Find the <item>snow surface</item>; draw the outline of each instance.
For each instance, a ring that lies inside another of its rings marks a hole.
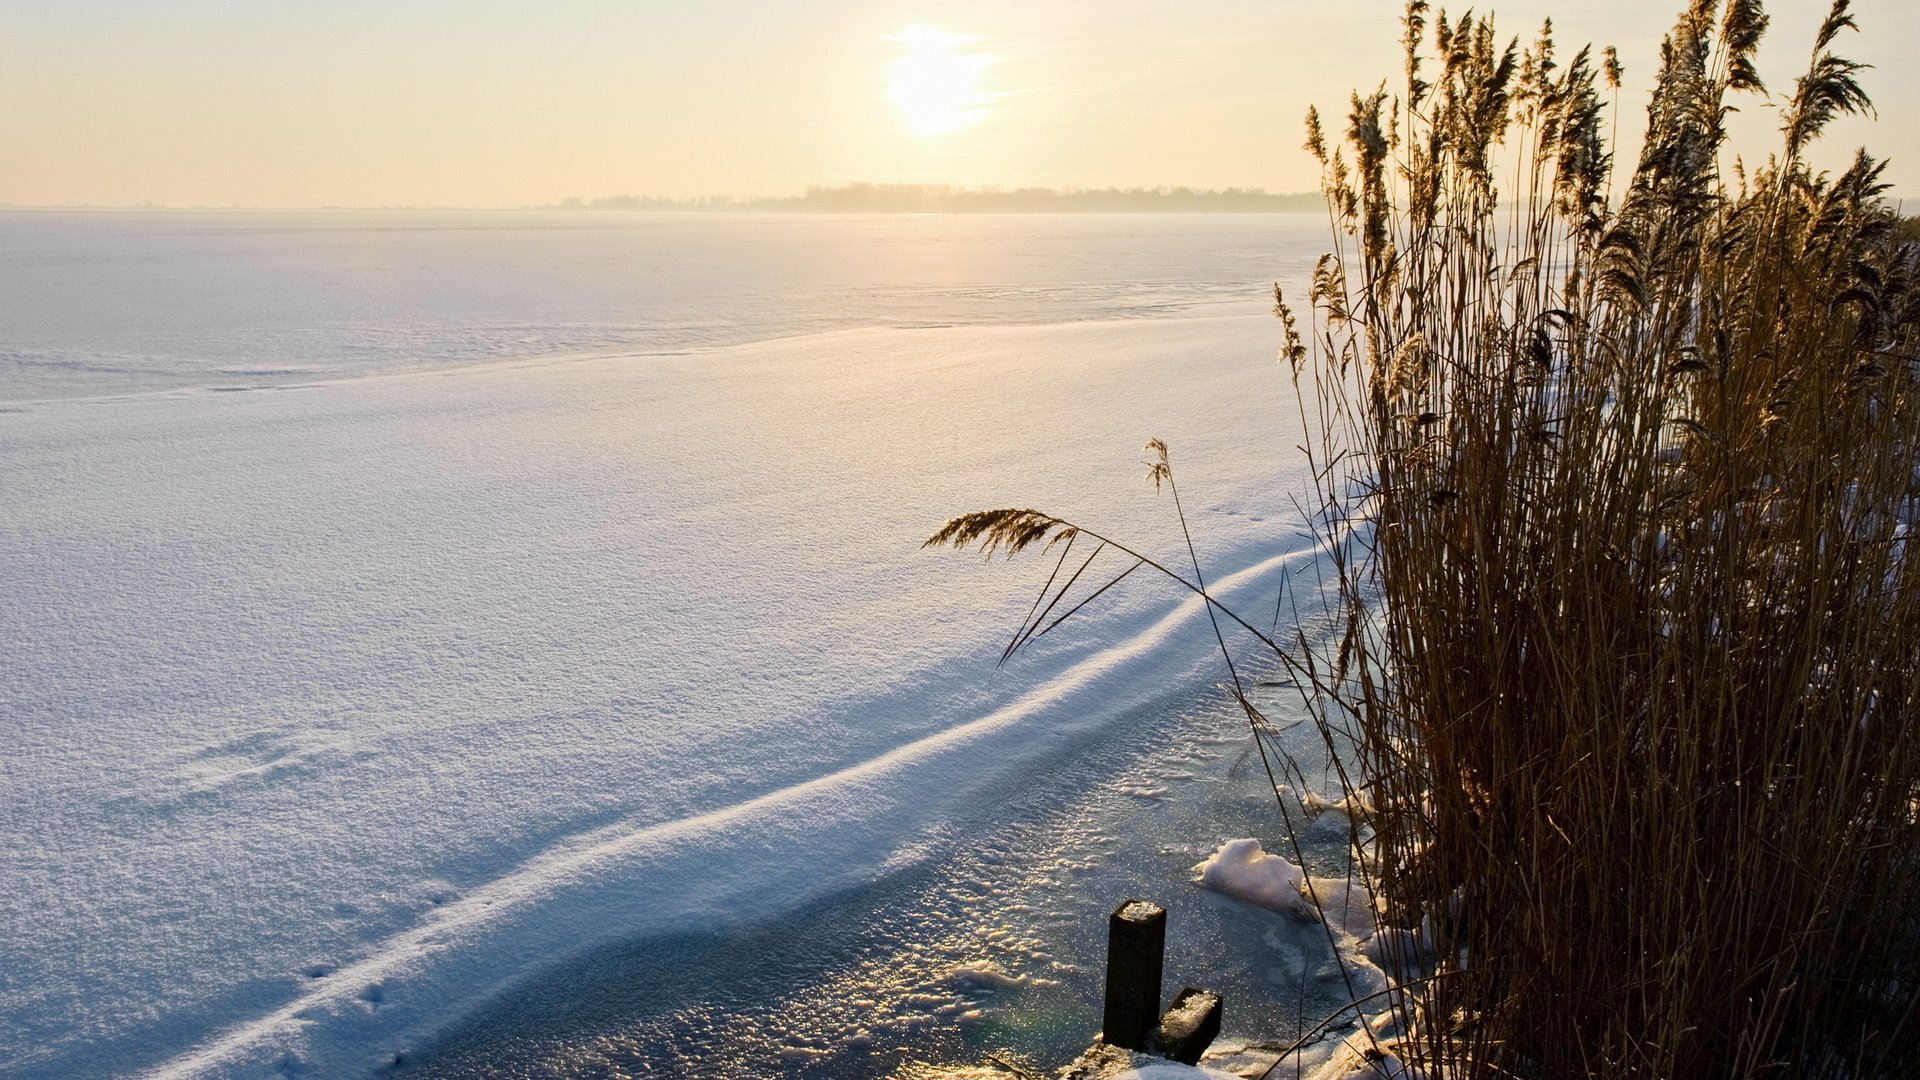
[[[1239,1080],[1235,1075],[1206,1068],[1189,1066],[1177,1062],[1167,1061],[1144,1065],[1116,1074],[1112,1080],[1202,1080]]]
[[[310,340],[233,332],[262,375],[216,386],[164,356],[118,397],[99,397],[101,372],[48,377],[65,325],[49,315],[0,347],[0,362],[33,368],[35,387],[0,414],[0,691],[8,748],[0,769],[0,1076],[365,1076],[551,963],[610,942],[729,926],[876,880],[912,857],[917,837],[988,813],[1006,786],[1044,782],[1047,761],[1094,741],[1145,697],[1218,678],[1212,633],[1196,602],[1138,577],[996,676],[993,659],[1049,568],[917,549],[945,516],[981,506],[1038,505],[1133,540],[1170,561],[1184,552],[1168,501],[1141,482],[1136,448],[1150,435],[1167,439],[1208,573],[1233,600],[1257,610],[1310,555],[1289,527],[1291,399],[1260,313],[1047,325],[852,329],[651,355],[538,356],[437,370],[297,367]],[[107,312],[100,323],[122,367],[137,366],[138,314]],[[167,350],[191,346],[191,320],[168,330]]]

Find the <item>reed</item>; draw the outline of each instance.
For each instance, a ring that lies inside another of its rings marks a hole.
[[[1314,275],[1306,340],[1283,300],[1286,350],[1315,430],[1320,523],[1350,619],[1316,701],[1324,725],[1347,735],[1373,815],[1372,870],[1390,922],[1425,926],[1433,974],[1404,994],[1402,1059],[1440,1076],[1913,1076],[1920,920],[1920,593],[1911,532],[1920,515],[1920,251],[1881,200],[1880,167],[1863,152],[1838,177],[1811,173],[1803,154],[1833,115],[1871,108],[1835,41],[1853,22],[1840,0],[1820,27],[1809,68],[1786,103],[1780,151],[1751,175],[1720,169],[1729,96],[1763,89],[1750,60],[1767,22],[1756,0],[1690,4],[1664,43],[1641,156],[1616,200],[1602,98],[1619,85],[1617,59],[1558,58],[1549,25],[1532,45],[1500,44],[1490,18],[1432,21],[1419,0],[1405,14],[1406,74],[1400,94],[1355,97],[1340,146],[1309,116],[1309,149],[1323,164],[1337,241]]]
[[[1275,292],[1315,481],[1308,516],[1334,577],[1334,638],[1272,640],[1213,604],[1222,633],[1254,633],[1309,689],[1307,704],[1367,814],[1353,834],[1385,924],[1409,928],[1392,1055],[1428,1077],[1920,1076],[1920,557],[1920,241],[1882,200],[1881,168],[1863,152],[1839,176],[1812,172],[1804,155],[1833,116],[1872,108],[1836,42],[1854,24],[1844,0],[1834,4],[1784,108],[1779,151],[1751,172],[1721,163],[1732,96],[1765,92],[1751,60],[1768,21],[1757,0],[1694,0],[1665,40],[1639,162],[1615,176],[1608,113],[1621,73],[1614,53],[1560,55],[1548,25],[1530,45],[1500,41],[1490,16],[1450,21],[1416,0],[1406,8],[1400,89],[1354,96],[1342,135],[1309,113],[1307,148],[1321,163],[1335,237],[1301,310]],[[1197,559],[1188,575],[1034,510],[956,518],[934,543],[1065,546],[1042,600],[1057,609],[1086,568],[1068,557],[1085,540],[1206,594]],[[1008,652],[1059,623],[1038,602]],[[1155,483],[1173,479],[1163,446],[1150,446]],[[1240,694],[1264,754],[1269,725]]]

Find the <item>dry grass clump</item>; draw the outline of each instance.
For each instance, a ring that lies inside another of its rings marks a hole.
[[[1602,100],[1619,82],[1614,56],[1558,58],[1548,28],[1532,46],[1500,45],[1490,19],[1436,20],[1421,0],[1407,8],[1404,89],[1355,98],[1340,146],[1309,116],[1309,148],[1323,164],[1338,246],[1315,270],[1308,327],[1279,305],[1318,464],[1318,518],[1350,618],[1315,703],[1328,730],[1349,736],[1373,816],[1372,871],[1390,923],[1424,926],[1430,973],[1399,1001],[1413,1035],[1395,1054],[1435,1076],[1920,1076],[1920,559],[1912,546],[1920,496],[1920,250],[1881,201],[1880,167],[1862,152],[1841,176],[1811,173],[1802,155],[1833,115],[1870,108],[1851,64],[1831,50],[1852,20],[1839,0],[1820,29],[1810,67],[1785,104],[1782,150],[1753,174],[1719,172],[1728,96],[1762,89],[1750,60],[1767,21],[1757,0],[1694,1],[1665,42],[1642,155],[1615,199]]]

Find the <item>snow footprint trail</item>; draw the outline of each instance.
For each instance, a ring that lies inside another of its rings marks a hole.
[[[154,1079],[309,1073],[331,1077],[362,1076],[387,1067],[529,973],[571,954],[629,938],[698,928],[723,910],[731,920],[762,915],[883,875],[897,847],[960,817],[996,786],[1019,778],[1023,766],[1071,749],[1164,690],[1219,663],[1201,598],[1189,595],[1123,641],[1073,664],[1006,706],[856,765],[716,811],[635,830],[625,825],[606,826],[554,847],[510,873],[432,910],[420,925],[388,940],[365,958],[314,979],[314,987],[277,1010],[237,1026],[148,1072]],[[1302,545],[1218,579],[1212,591],[1225,601],[1269,596],[1280,575],[1307,566],[1316,552]]]

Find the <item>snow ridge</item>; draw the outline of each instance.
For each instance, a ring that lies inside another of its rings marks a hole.
[[[1217,660],[1199,596],[1187,596],[1161,617],[1110,647],[1083,659],[1001,708],[847,768],[709,813],[636,829],[626,824],[605,826],[556,845],[507,874],[429,913],[420,925],[387,940],[366,957],[316,980],[314,987],[278,1009],[240,1024],[144,1074],[155,1079],[303,1074],[348,1077],[381,1070],[539,968],[565,956],[639,935],[699,928],[719,913],[765,913],[880,876],[899,837],[939,826],[1034,760],[1093,736],[1184,670],[1201,671]],[[1212,590],[1217,597],[1255,596],[1314,557],[1312,549],[1296,546],[1220,579]]]

